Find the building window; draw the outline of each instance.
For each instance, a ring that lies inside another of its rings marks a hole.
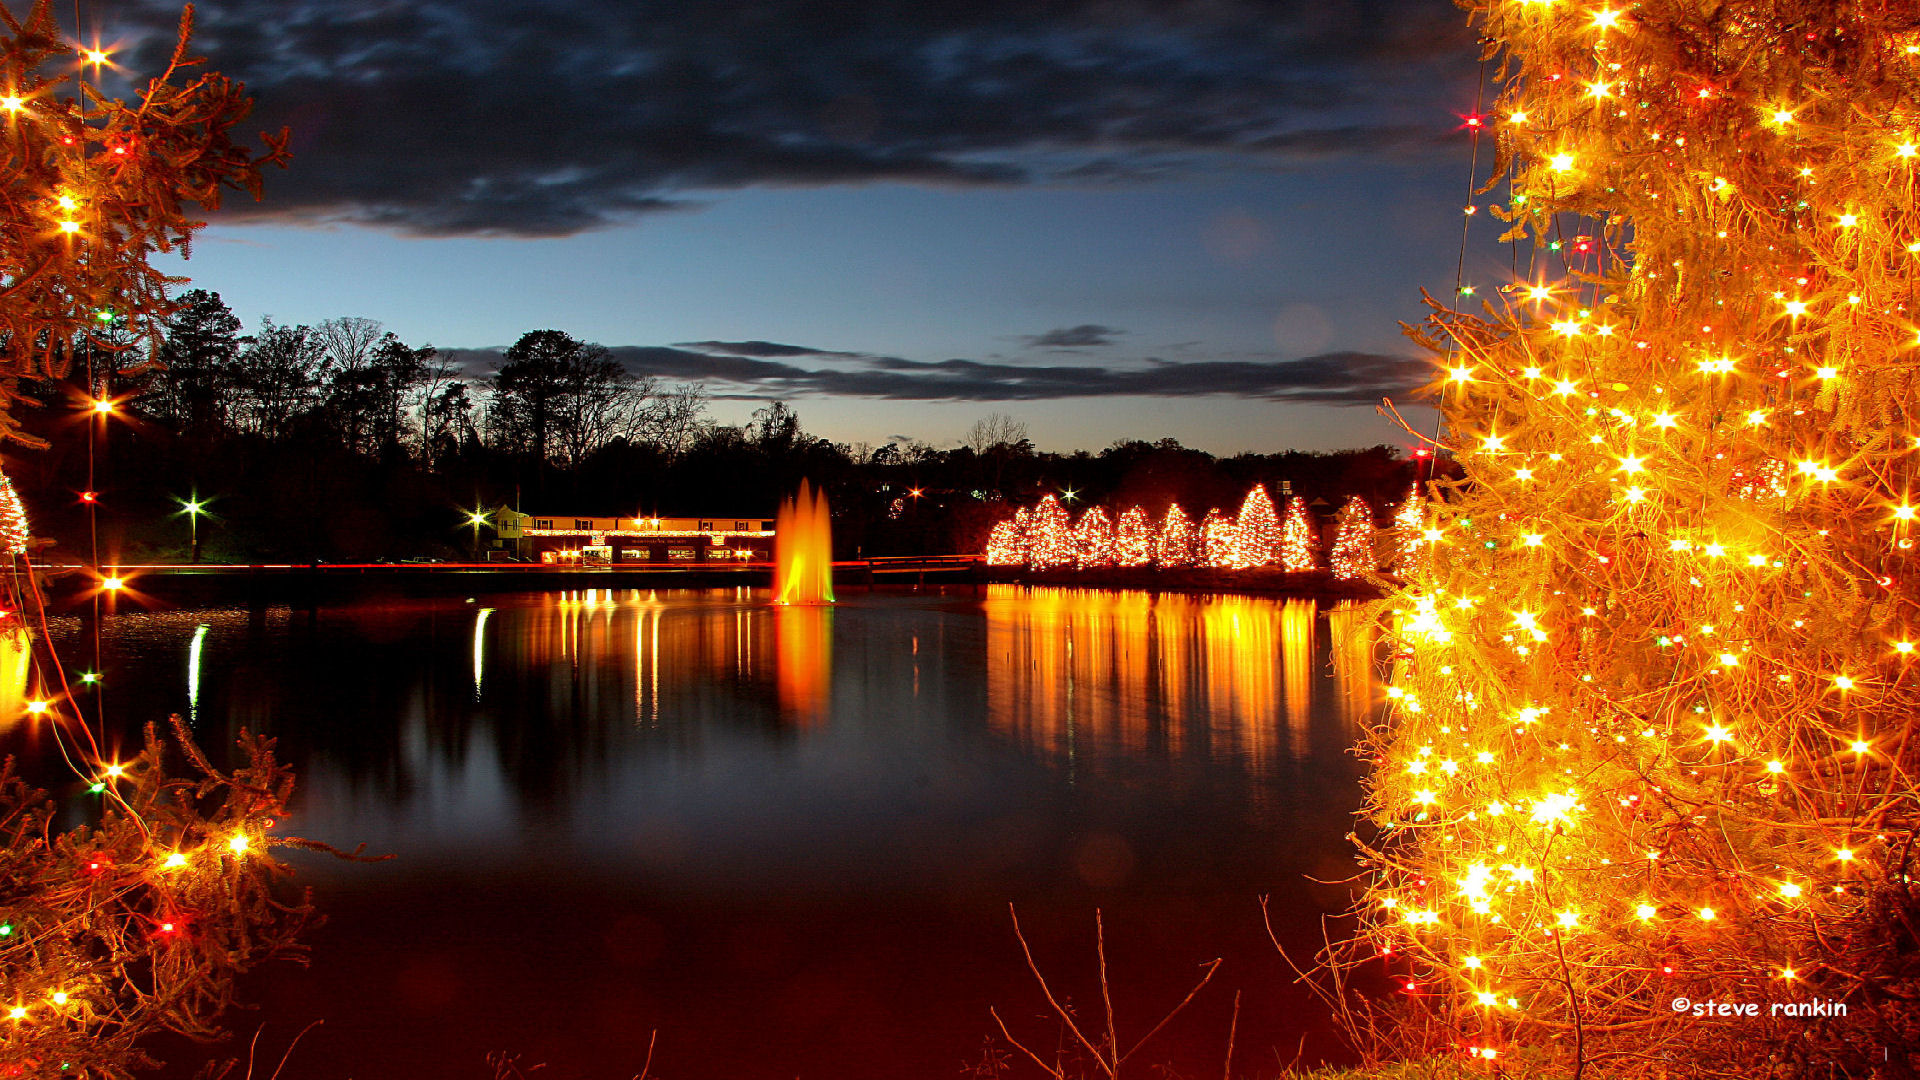
[[[762,521],[760,524],[761,531],[773,531],[776,523],[772,521]]]
[[[550,529],[554,526],[550,519],[536,519],[534,523],[534,527],[540,529]]]
[[[697,549],[689,548],[669,547],[666,551],[667,561],[697,561]]]
[[[700,520],[698,527],[699,531],[711,531],[713,527],[712,521],[708,520]]]
[[[592,530],[592,521],[589,519],[575,519],[574,528],[580,530]]]
[[[737,531],[747,531],[749,527],[747,522],[743,521],[736,521],[733,528]]]

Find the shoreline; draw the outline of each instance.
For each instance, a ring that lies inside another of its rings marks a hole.
[[[464,564],[179,565],[117,568],[126,585],[119,593],[100,593],[89,570],[74,566],[47,567],[49,600],[55,610],[74,610],[100,594],[106,611],[238,602],[313,605],[329,599],[376,595],[437,596],[490,592],[617,588],[770,588],[774,569],[767,562],[679,567],[558,567],[534,565]],[[1036,570],[1019,567],[987,567],[969,559],[937,557],[924,559],[879,559],[835,564],[835,585],[846,590],[898,587],[1016,585],[1032,587],[1302,597],[1319,601],[1376,600],[1386,592],[1368,581],[1335,579],[1328,571],[1121,568]]]

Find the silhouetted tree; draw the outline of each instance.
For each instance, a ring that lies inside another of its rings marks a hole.
[[[601,346],[584,343],[558,330],[538,330],[523,335],[505,354],[505,361],[491,380],[488,413],[488,430],[497,448],[530,459],[542,468],[551,461],[569,469],[581,463],[587,455],[617,437],[624,437],[637,429],[642,405],[653,392],[654,381],[634,377]]]
[[[204,436],[227,424],[234,370],[240,347],[241,322],[224,303],[217,292],[195,289],[182,295],[180,308],[165,321],[165,337],[158,357],[164,366],[142,406],[180,431]]]
[[[322,345],[309,326],[280,327],[267,317],[259,330],[239,353],[229,382],[234,401],[228,416],[236,430],[275,440],[292,431],[294,421],[318,407],[326,363]]]

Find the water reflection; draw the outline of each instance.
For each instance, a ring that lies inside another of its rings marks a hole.
[[[1346,722],[1357,727],[1374,715],[1381,683],[1375,672],[1376,660],[1375,654],[1379,639],[1375,617],[1365,605],[1352,601],[1343,601],[1326,612],[1332,642],[1332,667],[1334,690]]]
[[[773,610],[777,665],[777,696],[782,715],[800,726],[810,727],[825,723],[832,680],[832,643],[834,612],[832,607],[782,605]]]
[[[484,691],[485,641],[485,626],[494,609],[490,607],[484,607],[479,609],[476,615],[473,634],[473,675],[474,699],[479,701]]]
[[[196,627],[188,647],[187,676],[188,721],[197,725],[200,693],[201,663],[204,645],[209,628],[207,624],[202,623]]]
[[[1019,1003],[1032,986],[1006,935],[1005,904],[1014,899],[1034,932],[1082,943],[1093,907],[1138,961],[1142,1000],[1179,999],[1194,963],[1225,954],[1245,972],[1273,964],[1253,897],[1271,894],[1281,940],[1311,953],[1322,915],[1348,902],[1307,882],[1347,877],[1358,765],[1347,751],[1370,696],[1371,632],[1357,610],[1331,609],[1324,632],[1312,605],[1267,599],[997,588],[911,594],[850,591],[835,608],[776,608],[765,590],[600,590],[445,599],[118,615],[102,626],[123,736],[171,710],[195,712],[203,745],[217,756],[242,726],[274,736],[300,777],[294,821],[300,833],[398,855],[375,867],[302,860],[299,871],[332,919],[309,968],[267,975],[259,984],[267,1016],[324,1020],[282,1078],[437,1074],[487,1048],[522,1052],[560,1075],[632,1075],[651,1029],[662,1031],[665,1075],[767,1080],[813,1074],[860,1080],[941,1074],[978,1045],[987,1006]],[[1242,1038],[1293,1050],[1308,1015],[1288,983],[1248,977]],[[1231,995],[1195,1002],[1190,1026],[1158,1036],[1168,1056],[1216,1054]]]
[[[1313,602],[1299,599],[1278,602],[1264,598],[1020,588],[994,587],[986,600],[988,717],[990,725],[1040,752],[1073,765],[1089,754],[1120,756],[1155,753],[1236,758],[1263,772],[1306,751],[1303,739],[1312,715],[1317,621]]]

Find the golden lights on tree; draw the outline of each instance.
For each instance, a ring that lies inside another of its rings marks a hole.
[[[1493,210],[1536,246],[1526,279],[1474,314],[1437,309],[1417,335],[1438,357],[1445,443],[1466,477],[1402,508],[1390,720],[1372,731],[1364,937],[1335,962],[1386,953],[1446,1047],[1484,1057],[1520,1044],[1599,1072],[1657,1065],[1666,1076],[1885,1072],[1884,1051],[1913,1058],[1916,896],[1908,862],[1916,815],[1915,573],[1910,534],[1920,477],[1920,417],[1915,410],[1920,249],[1920,23],[1910,5],[1761,0],[1707,6],[1672,0],[1613,6],[1576,0],[1469,0],[1507,80],[1495,116],[1505,188]],[[1702,1022],[1675,1001],[1760,1002],[1760,1016],[1733,1025]],[[1844,1017],[1781,1020],[1767,1002],[1842,1002]]]
[[[1048,494],[1033,509],[1027,524],[1027,562],[1036,569],[1075,565],[1077,554],[1075,536],[1070,526],[1068,514],[1055,496]]]
[[[1329,567],[1336,578],[1347,580],[1360,579],[1376,573],[1379,569],[1374,550],[1375,527],[1371,508],[1364,499],[1356,495],[1349,498],[1336,517],[1335,534],[1329,556]]]
[[[1433,539],[1428,536],[1426,498],[1420,484],[1416,482],[1395,513],[1392,528],[1393,557],[1392,566],[1394,571],[1404,577],[1417,576],[1428,563]]]
[[[1115,545],[1113,524],[1103,509],[1095,505],[1084,512],[1075,529],[1075,538],[1078,566],[1082,568],[1098,568],[1112,566],[1115,559]]]
[[[1232,568],[1235,564],[1235,553],[1238,546],[1238,529],[1233,519],[1226,517],[1220,509],[1214,508],[1209,511],[1201,526],[1200,552],[1203,565],[1213,568]]]
[[[0,555],[11,557],[25,554],[27,541],[29,537],[29,525],[24,506],[10,478],[0,472]]]
[[[1115,541],[1115,565],[1122,567],[1138,567],[1150,564],[1153,559],[1156,536],[1146,512],[1140,506],[1132,506],[1122,513],[1117,526]]]
[[[200,61],[188,53],[192,8],[183,13],[179,43],[164,70],[131,103],[103,96],[88,75],[98,73],[97,64],[72,62],[92,51],[65,42],[47,1],[37,0],[24,22],[0,9],[6,33],[0,42],[0,137],[8,151],[0,157],[0,196],[7,206],[0,222],[0,341],[0,380],[56,377],[63,373],[72,350],[86,344],[112,351],[125,345],[96,336],[102,314],[137,338],[157,336],[161,320],[177,307],[165,294],[171,280],[147,262],[155,252],[184,251],[200,223],[187,216],[188,205],[215,210],[227,188],[260,193],[261,167],[285,163],[286,133],[266,138],[264,154],[251,153],[231,136],[252,106],[241,85],[213,72],[194,72]],[[7,420],[0,436],[34,443]]]
[[[150,726],[145,750],[127,761],[100,757],[75,716],[59,703],[50,703],[31,717],[85,755],[91,823],[60,833],[63,807],[7,770],[0,772],[0,880],[9,883],[0,906],[0,1060],[26,1075],[127,1076],[131,1067],[150,1063],[141,1046],[161,1030],[203,1039],[217,1035],[216,1020],[230,1002],[234,978],[265,957],[297,952],[296,938],[311,914],[304,904],[289,906],[275,895],[275,883],[287,870],[268,854],[269,846],[286,842],[269,831],[284,813],[293,778],[273,757],[270,740],[239,737],[246,764],[228,774],[215,770],[196,749],[176,716],[177,742],[169,747]],[[167,774],[165,758],[182,751],[199,774],[184,780]]]
[[[1031,514],[1026,508],[1019,508],[1012,517],[995,524],[990,532],[985,554],[985,564],[995,566],[1022,566],[1028,564],[1028,527]]]
[[[1315,529],[1303,498],[1296,496],[1290,499],[1282,526],[1279,548],[1279,560],[1283,570],[1290,573],[1310,571],[1317,568]]]
[[[0,1065],[21,1076],[125,1076],[150,1063],[142,1045],[160,1030],[206,1038],[230,1000],[235,977],[261,958],[292,949],[307,909],[273,895],[283,868],[268,849],[297,841],[270,833],[284,815],[292,778],[273,758],[270,742],[240,735],[241,766],[224,773],[203,757],[176,716],[171,743],[149,728],[144,751],[127,760],[107,752],[86,721],[45,641],[9,628],[6,683],[22,677],[38,694],[0,723],[26,725],[57,747],[79,782],[56,786],[57,799],[32,788],[7,765],[0,769],[0,1048]],[[89,77],[108,57],[63,40],[48,3],[39,0],[23,20],[0,8],[0,136],[8,151],[0,159],[0,438],[39,443],[17,427],[7,409],[19,380],[58,378],[76,350],[124,348],[94,333],[107,324],[151,339],[176,305],[165,296],[172,279],[148,265],[154,253],[182,250],[201,223],[187,217],[187,207],[215,209],[227,188],[259,193],[261,167],[284,162],[284,132],[256,156],[231,138],[251,106],[240,84],[197,67],[187,50],[192,8],[183,15],[177,50],[132,103],[105,97]],[[27,519],[11,486],[0,484],[0,548],[19,572],[5,575],[4,607],[14,613],[43,610],[28,557]],[[168,770],[169,758],[183,758],[192,771],[185,779]]]
[[[1280,560],[1280,527],[1275,508],[1264,485],[1256,485],[1244,499],[1235,523],[1234,546],[1229,566],[1238,569],[1267,566]]]
[[[1177,503],[1170,504],[1157,526],[1142,506],[1128,507],[1115,523],[1103,507],[1089,507],[1074,524],[1055,497],[1048,495],[1032,508],[1020,508],[990,529],[984,560],[990,566],[1028,566],[1036,569],[1156,566],[1165,569],[1192,567],[1243,569],[1280,564],[1289,571],[1316,570],[1314,526],[1302,500],[1291,503],[1287,539],[1262,486],[1250,490],[1240,515],[1256,534],[1270,537],[1265,543],[1246,544],[1242,524],[1214,508],[1197,527]],[[1261,562],[1249,562],[1263,551],[1270,552]]]
[[[1164,515],[1154,550],[1154,563],[1161,568],[1182,568],[1192,566],[1196,560],[1197,533],[1193,524],[1177,502],[1170,503]]]

